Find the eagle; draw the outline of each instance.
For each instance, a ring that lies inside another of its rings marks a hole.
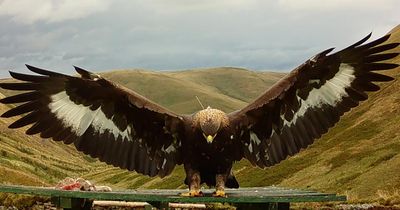
[[[21,116],[18,120],[10,124],[9,128],[19,128],[30,125],[25,134],[30,135],[38,134],[43,138],[47,138],[73,145],[80,151],[111,165],[150,176],[164,177],[171,174],[175,166],[183,164],[186,175],[185,182],[190,189],[181,196],[202,196],[201,187],[204,183],[215,188],[214,196],[221,197],[226,196],[224,189],[240,187],[232,171],[232,164],[244,158],[250,161],[253,165],[263,168],[275,165],[310,145],[336,123],[344,113],[368,98],[367,92],[381,89],[373,82],[387,82],[394,79],[377,72],[398,67],[398,65],[389,61],[400,53],[391,52],[400,43],[387,43],[390,34],[368,43],[370,35],[342,50],[335,52],[330,48],[316,55],[293,70],[253,101],[242,109],[227,113],[215,108],[208,107],[192,114],[177,114],[133,91],[101,76],[78,67],[74,68],[80,76],[71,76],[27,65],[27,68],[35,74],[24,74],[10,71],[10,75],[19,81],[0,84],[3,89],[22,91],[18,94],[0,99],[1,104],[17,104],[0,116],[7,117]]]

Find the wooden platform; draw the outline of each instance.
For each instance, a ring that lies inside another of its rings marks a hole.
[[[53,202],[58,206],[67,209],[88,209],[88,201],[99,200],[132,201],[139,201],[148,203],[158,208],[168,209],[168,203],[228,203],[240,207],[237,209],[289,209],[290,203],[295,202],[312,202],[335,201],[346,201],[346,197],[333,194],[321,193],[313,191],[290,189],[278,187],[245,188],[235,189],[226,189],[228,197],[224,198],[215,198],[211,196],[213,190],[207,189],[203,190],[206,196],[193,198],[178,196],[182,192],[186,192],[186,190],[168,190],[164,189],[160,190],[130,190],[107,192],[66,191],[51,188],[20,186],[8,186],[0,185],[0,192],[46,196],[51,197]],[[152,209],[149,204],[145,209]]]

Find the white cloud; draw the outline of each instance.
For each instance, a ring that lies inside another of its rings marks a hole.
[[[382,1],[370,0],[351,0],[353,1],[345,0],[332,0],[328,1],[314,0],[278,0],[280,6],[283,8],[299,12],[304,11],[325,11],[356,10],[360,11],[368,9],[385,10],[393,7],[393,5],[397,5],[398,0],[386,0]]]
[[[0,0],[0,24],[3,30],[0,34],[0,69],[12,69],[18,71],[24,71],[26,63],[59,71],[72,72],[72,64],[94,70],[102,70],[136,68],[144,68],[160,70],[186,69],[199,67],[234,66],[256,69],[290,70],[320,51],[332,47],[343,48],[360,39],[372,31],[374,39],[381,36],[397,25],[400,19],[400,0],[356,0],[352,1],[338,0],[327,1],[313,0],[217,0],[118,0],[114,1],[98,0],[81,1],[75,0]],[[8,75],[0,71],[0,78]]]
[[[94,13],[103,11],[107,9],[110,1],[104,0],[86,0],[82,1],[70,0],[4,0],[0,2],[0,15],[7,16],[11,16],[14,21],[26,24],[30,24],[38,21],[49,22],[58,22],[75,19],[83,18],[90,15]]]

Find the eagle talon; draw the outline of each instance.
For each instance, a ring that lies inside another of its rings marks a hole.
[[[225,191],[221,190],[215,190],[217,191],[213,192],[212,196],[215,197],[227,197],[227,194],[226,196]]]
[[[196,190],[190,190],[190,191],[185,193],[181,193],[180,196],[185,197],[202,197],[203,195],[202,191]]]

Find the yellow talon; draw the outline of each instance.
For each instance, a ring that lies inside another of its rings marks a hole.
[[[217,190],[213,193],[213,197],[227,197],[227,195],[226,195],[224,190]]]
[[[190,191],[185,193],[181,193],[180,196],[187,197],[202,197],[203,195],[202,191],[198,190],[190,190]]]

